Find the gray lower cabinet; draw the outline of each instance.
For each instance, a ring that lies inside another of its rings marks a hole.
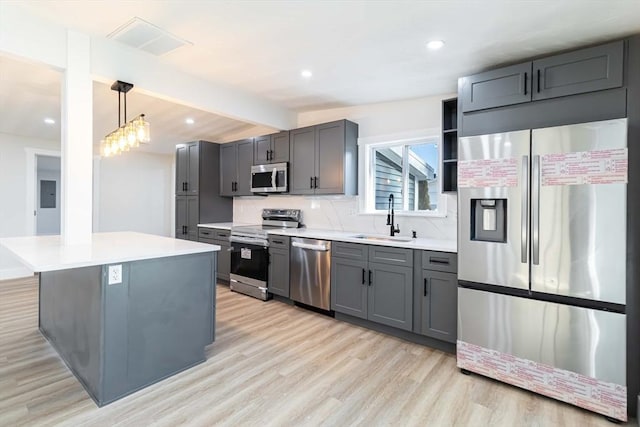
[[[224,230],[205,228],[199,228],[198,241],[204,243],[219,245],[222,249],[217,253],[217,279],[229,282],[230,266],[230,244],[229,239],[230,231]]]
[[[289,236],[269,236],[269,260],[268,283],[268,291],[273,294],[279,295],[288,298],[290,294],[290,269],[289,265],[290,259],[290,252],[289,248],[290,240]]]
[[[415,322],[414,332],[448,342],[455,343],[457,336],[457,254],[445,252],[429,251],[416,251],[414,267],[415,286],[414,293],[415,302],[414,306],[417,311]]]
[[[179,239],[197,241],[198,239],[197,225],[199,221],[199,196],[176,196],[176,215],[175,222],[176,224],[175,237]]]
[[[369,318],[367,310],[368,304],[368,263],[365,261],[361,261],[338,257],[332,257],[331,268],[331,307],[334,311],[365,319]]]
[[[421,334],[449,342],[455,343],[457,334],[457,275],[455,274],[429,270],[422,270],[422,303]]]
[[[411,249],[406,249],[338,242],[334,242],[332,248],[331,283],[331,309],[337,312],[365,319],[401,329],[411,331],[413,326],[413,258]]]

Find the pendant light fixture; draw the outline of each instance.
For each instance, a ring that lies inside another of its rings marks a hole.
[[[150,127],[148,122],[144,119],[145,115],[141,114],[129,122],[127,122],[127,109],[126,94],[133,88],[133,84],[121,81],[117,81],[112,84],[111,89],[118,92],[118,128],[106,136],[101,142],[101,152],[103,156],[107,157],[122,153],[124,151],[128,151],[132,148],[137,147],[141,144],[145,144],[150,142]],[[121,100],[124,95],[124,124],[121,123]]]

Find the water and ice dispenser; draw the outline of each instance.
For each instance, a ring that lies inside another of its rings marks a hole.
[[[507,199],[471,199],[471,240],[493,242],[506,243],[506,224]]]

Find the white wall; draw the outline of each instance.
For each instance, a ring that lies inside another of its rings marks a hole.
[[[384,140],[385,136],[401,137],[405,135],[412,136],[423,131],[431,134],[438,133],[441,126],[441,100],[455,96],[455,94],[423,98],[392,102],[299,113],[298,126],[300,127],[342,119],[348,119],[359,124],[359,138],[371,141]],[[285,207],[302,209],[305,224],[310,228],[329,229],[360,232],[388,233],[385,214],[359,214],[359,196],[352,197],[338,196],[329,197],[313,196],[269,196],[260,198],[234,198],[234,222],[257,224],[261,222],[260,213],[261,208],[272,208]],[[402,235],[410,235],[411,230],[416,230],[419,237],[425,237],[441,239],[457,239],[457,201],[455,195],[443,195],[446,206],[446,217],[412,216],[397,216],[396,221],[400,227]]]
[[[33,221],[33,216],[26,215],[27,203],[27,193],[26,189],[27,173],[26,167],[27,157],[25,148],[35,148],[56,151],[60,150],[60,145],[58,141],[34,139],[0,133],[0,201],[0,238],[27,235],[27,221]],[[21,264],[11,253],[0,247],[0,279],[25,276],[32,273]],[[34,169],[28,173],[35,174]]]
[[[173,175],[173,155],[156,154],[131,151],[118,156],[100,159],[95,182],[99,182],[95,199],[94,232],[123,231],[134,231],[166,236],[171,236],[172,225]]]

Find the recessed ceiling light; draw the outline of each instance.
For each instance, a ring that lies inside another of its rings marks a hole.
[[[444,41],[440,40],[432,40],[427,43],[427,47],[432,50],[437,50],[443,47],[444,43]]]
[[[185,123],[190,125],[195,123],[194,119],[190,118],[186,118],[185,121]]]
[[[307,79],[312,77],[313,74],[311,70],[306,69],[301,71],[301,75],[302,77]]]
[[[51,118],[45,118],[44,121],[47,124],[55,124],[55,120]]]

